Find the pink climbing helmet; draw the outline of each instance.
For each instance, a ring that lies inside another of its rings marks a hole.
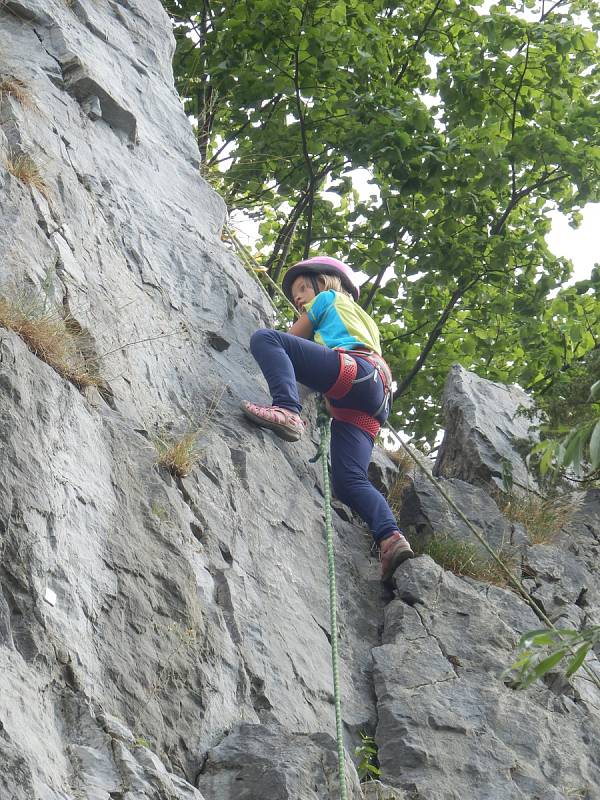
[[[352,270],[345,264],[341,261],[335,258],[327,256],[317,256],[299,262],[288,269],[282,281],[282,289],[287,298],[293,302],[291,292],[291,288],[294,281],[298,276],[308,274],[325,274],[334,275],[340,278],[343,288],[351,294],[355,301],[358,301],[359,295],[359,290],[355,283]]]

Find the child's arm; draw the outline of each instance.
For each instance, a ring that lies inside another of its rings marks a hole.
[[[303,313],[288,330],[287,332],[292,335],[307,339],[312,339],[313,335],[313,325],[309,318],[307,313]]]

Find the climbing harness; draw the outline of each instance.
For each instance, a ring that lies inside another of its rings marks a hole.
[[[384,359],[378,353],[358,349],[352,350],[337,349],[340,360],[340,367],[337,379],[333,385],[324,395],[330,400],[341,400],[350,392],[354,385],[372,380],[376,381],[380,380],[384,390],[383,400],[379,407],[372,415],[360,410],[335,406],[329,404],[328,409],[331,416],[335,419],[353,424],[375,437],[379,431],[381,425],[387,418],[391,409],[392,399],[392,376],[388,366]],[[356,378],[358,368],[354,355],[370,363],[373,368],[371,372],[361,378]]]
[[[341,800],[347,800],[347,791],[345,777],[345,765],[342,720],[337,639],[337,607],[336,584],[333,538],[333,528],[331,510],[331,488],[329,476],[328,459],[330,436],[330,419],[323,404],[320,404],[317,420],[320,430],[320,442],[318,455],[322,460],[323,479],[325,524],[327,547],[329,588],[331,656],[332,666],[336,729],[336,737],[338,760],[338,775]]]

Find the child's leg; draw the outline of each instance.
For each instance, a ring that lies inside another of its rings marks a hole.
[[[250,348],[265,377],[272,397],[273,405],[299,413],[302,408],[299,398],[296,382],[300,382],[309,388],[319,392],[326,392],[336,381],[339,371],[339,357],[338,353],[312,341],[270,329],[263,329],[255,332],[251,338]]]
[[[333,420],[331,430],[331,457],[333,489],[337,497],[352,508],[368,525],[377,544],[399,529],[398,525],[387,502],[383,496],[369,481],[367,473],[373,446],[373,439],[366,432],[351,424]]]

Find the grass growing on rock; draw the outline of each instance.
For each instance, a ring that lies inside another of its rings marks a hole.
[[[30,155],[26,154],[20,154],[10,153],[5,157],[5,162],[8,172],[24,184],[37,189],[49,202],[50,198],[50,190],[37,165]]]
[[[415,555],[428,555],[444,569],[449,571],[460,577],[468,577],[502,587],[508,585],[508,579],[505,573],[496,562],[481,553],[475,544],[468,541],[457,540],[445,534],[424,539],[418,536],[411,538],[411,544]],[[512,571],[514,565],[511,561],[511,555],[501,549],[497,554],[507,565]]]
[[[21,80],[12,76],[0,76],[0,102],[5,95],[13,98],[21,105],[25,108],[33,109],[34,105],[33,99],[27,84]]]
[[[398,519],[402,508],[403,497],[406,490],[410,485],[411,481],[407,473],[399,473],[391,486],[387,495],[387,500],[394,516]]]
[[[191,471],[199,459],[200,454],[197,448],[197,440],[200,433],[200,429],[196,429],[183,435],[180,438],[168,441],[161,439],[157,439],[158,459],[159,466],[165,467],[174,475],[181,478],[186,477]]]
[[[386,454],[395,465],[401,475],[407,475],[414,466],[414,462],[405,450],[401,447],[395,451],[386,450]]]
[[[16,333],[25,343],[31,352],[51,367],[61,376],[81,389],[90,386],[99,386],[101,380],[96,359],[89,357],[81,329],[74,319],[63,315],[59,309],[48,307],[44,298],[26,292],[11,294],[0,294],[0,326]]]
[[[201,457],[197,443],[200,436],[206,429],[213,417],[227,386],[223,386],[216,390],[202,419],[201,424],[197,424],[190,416],[186,414],[190,427],[184,434],[177,436],[170,434],[161,434],[154,437],[155,444],[158,451],[158,465],[166,468],[175,476],[181,478],[188,476]]]
[[[579,503],[573,496],[565,495],[558,497],[544,498],[532,492],[520,494],[506,494],[498,491],[494,499],[505,517],[512,521],[523,525],[531,544],[550,544],[556,539],[575,511]]]

